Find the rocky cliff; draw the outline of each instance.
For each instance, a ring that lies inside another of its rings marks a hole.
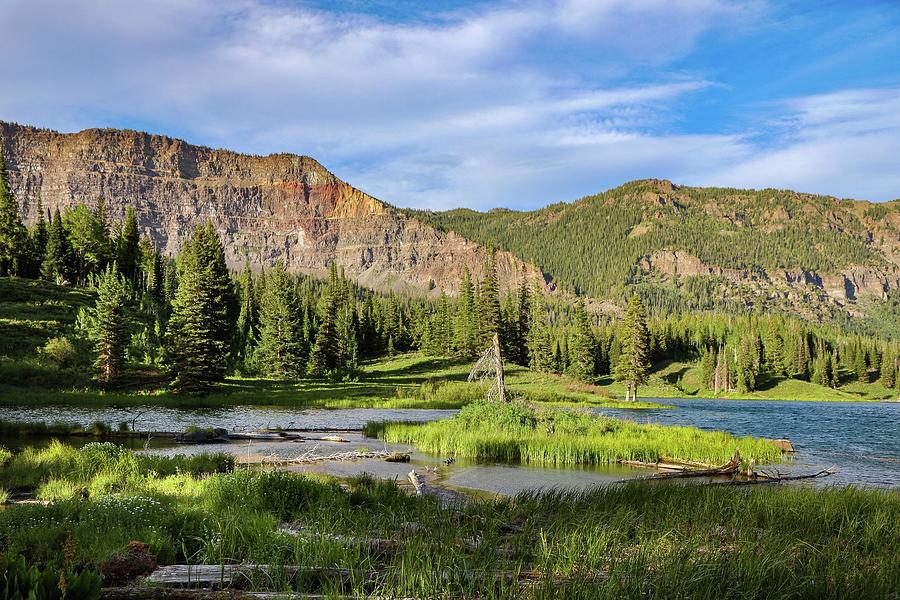
[[[435,294],[455,292],[465,266],[480,277],[487,258],[487,249],[454,233],[442,233],[343,182],[310,157],[285,154],[253,156],[192,145],[177,139],[132,131],[93,129],[71,134],[0,122],[0,139],[5,157],[10,186],[28,222],[36,219],[38,197],[46,209],[71,207],[80,203],[95,204],[101,195],[108,203],[112,219],[121,219],[127,206],[134,206],[140,230],[161,249],[172,254],[180,248],[196,224],[211,221],[223,240],[229,265],[239,267],[246,257],[256,269],[282,259],[291,271],[324,274],[333,261],[364,285],[376,289]],[[506,252],[498,252],[496,259],[502,286],[508,288],[524,280],[549,288],[541,271]]]

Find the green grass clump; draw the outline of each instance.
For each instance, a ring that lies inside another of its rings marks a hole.
[[[723,432],[710,432],[691,427],[645,425],[593,415],[580,411],[534,406],[519,402],[501,403],[478,402],[468,405],[452,418],[424,424],[402,423],[374,423],[367,427],[366,434],[393,443],[412,444],[423,451],[444,455],[467,457],[479,460],[527,463],[552,466],[605,464],[625,460],[652,462],[668,459],[695,461],[720,465],[729,459],[737,448],[745,459],[754,458],[759,463],[778,462],[782,452],[768,441],[749,437],[738,438]]]

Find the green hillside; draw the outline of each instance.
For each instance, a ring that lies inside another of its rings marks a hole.
[[[643,291],[653,305],[667,308],[748,310],[754,306],[787,306],[775,292],[779,284],[786,285],[784,272],[809,271],[811,279],[837,273],[853,264],[891,272],[900,253],[900,202],[877,204],[778,190],[748,190],[680,187],[659,180],[641,180],[570,203],[558,203],[528,213],[501,209],[482,213],[463,208],[446,212],[408,211],[412,215],[444,231],[451,230],[480,243],[509,251],[540,266],[558,285],[594,297],[621,300],[633,290]],[[703,262],[701,272],[688,271],[673,279],[640,265],[642,259],[662,251],[682,251]],[[822,286],[806,285],[786,308],[818,317],[840,318],[845,311],[828,298]],[[718,269],[729,269],[741,272],[718,274]],[[865,305],[867,298],[851,299]]]

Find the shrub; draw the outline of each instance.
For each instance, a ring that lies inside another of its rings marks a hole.
[[[72,368],[81,362],[79,351],[70,339],[66,337],[55,337],[48,340],[40,350],[40,355],[52,364],[64,369]]]

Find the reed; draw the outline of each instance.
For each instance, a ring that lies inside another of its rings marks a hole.
[[[578,492],[531,493],[444,508],[432,498],[410,496],[393,483],[363,476],[344,480],[267,471],[238,471],[202,476],[181,473],[162,475],[130,453],[102,447],[92,450],[90,481],[72,471],[57,474],[59,483],[96,488],[86,500],[59,499],[47,506],[15,505],[0,509],[0,547],[44,568],[62,569],[68,561],[93,570],[133,540],[146,542],[161,564],[242,562],[273,565],[271,573],[245,583],[249,590],[278,593],[291,591],[326,596],[514,599],[585,598],[894,598],[900,591],[900,493],[896,490],[785,487],[742,488],[720,485],[625,484]],[[288,577],[286,564],[343,569],[347,576]],[[127,485],[116,488],[98,483],[121,464],[137,465]],[[58,447],[44,458],[61,463],[68,461],[69,451]],[[507,426],[528,426],[529,414],[516,413]],[[389,540],[389,545],[370,544],[370,540]]]
[[[411,444],[423,451],[441,455],[466,457],[486,461],[517,462],[548,466],[593,465],[627,461],[655,462],[669,459],[718,464],[726,462],[737,448],[745,459],[753,458],[760,464],[781,461],[781,451],[766,440],[749,437],[736,437],[724,432],[706,431],[691,427],[647,425],[593,415],[583,411],[534,406],[516,402],[504,404],[480,402],[467,405],[455,417],[430,423],[372,423],[366,429],[366,434],[393,443]]]

